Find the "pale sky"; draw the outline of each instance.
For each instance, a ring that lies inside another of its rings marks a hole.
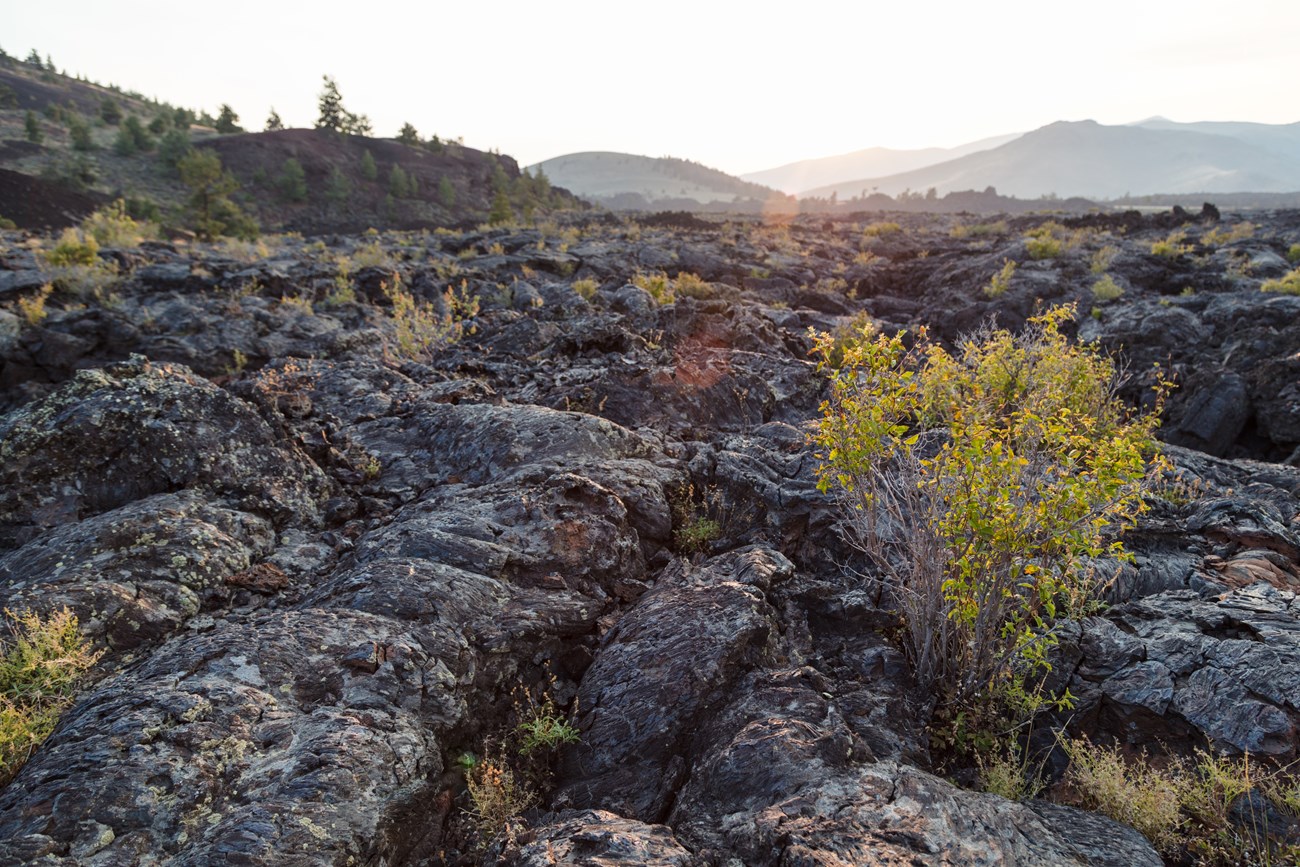
[[[260,130],[272,105],[289,126],[312,126],[323,73],[337,78],[346,109],[371,116],[377,135],[393,136],[402,124],[514,156],[524,165],[574,151],[605,150],[692,159],[736,174],[871,147],[949,146],[1067,119],[1123,124],[1159,114],[1178,121],[1227,120],[1285,123],[1300,121],[1294,90],[1300,76],[1300,2],[1291,0],[1098,0],[1070,4],[1048,0],[896,0],[892,2],[621,2],[605,0],[454,2],[248,2],[185,3],[174,0],[0,0],[0,47],[21,57],[34,47],[60,67],[181,105],[211,110],[230,102],[247,127]]]

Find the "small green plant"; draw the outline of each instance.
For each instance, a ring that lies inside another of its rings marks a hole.
[[[1105,274],[1092,284],[1091,291],[1093,298],[1100,302],[1108,302],[1116,300],[1124,294],[1124,289],[1114,279],[1111,275]]]
[[[1300,262],[1300,243],[1291,244],[1286,255],[1287,260],[1292,263]]]
[[[1261,285],[1261,290],[1267,292],[1276,292],[1291,295],[1300,295],[1300,267],[1289,272],[1281,278],[1266,281]]]
[[[92,651],[81,633],[76,616],[65,607],[44,618],[31,611],[18,614],[5,610],[10,636],[0,640],[0,758],[0,786],[7,784],[26,761],[31,752],[52,732],[59,717],[72,701],[78,686],[101,654]]]
[[[371,455],[362,470],[364,477],[368,480],[373,480],[378,478],[382,472],[382,465],[377,456]]]
[[[598,281],[592,278],[584,278],[573,282],[572,287],[577,294],[585,300],[589,302],[594,299],[600,284]]]
[[[1191,251],[1191,246],[1182,243],[1186,236],[1185,232],[1178,230],[1170,233],[1166,238],[1153,242],[1151,249],[1152,254],[1164,258],[1175,258]]]
[[[516,728],[516,733],[519,742],[518,751],[522,756],[528,756],[539,750],[554,751],[563,745],[577,743],[580,739],[579,731],[567,722],[559,712],[548,695],[541,703],[533,706]]]
[[[1003,265],[999,272],[995,274],[983,289],[985,296],[989,298],[997,298],[1004,294],[1009,288],[1017,267],[1016,263],[1009,259],[1004,259]]]

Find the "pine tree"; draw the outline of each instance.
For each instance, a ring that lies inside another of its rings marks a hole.
[[[265,131],[276,131],[284,129],[283,122],[273,106],[265,124]]]
[[[25,128],[27,140],[38,145],[43,141],[43,134],[35,113],[29,110],[25,115]]]
[[[29,53],[25,61],[28,64],[33,66],[38,69],[43,69],[44,67],[42,59],[37,50],[33,48]]]
[[[297,202],[305,201],[307,197],[307,192],[305,172],[302,165],[297,159],[290,157],[285,162],[277,182],[280,192],[288,201]]]
[[[219,115],[214,125],[215,130],[219,133],[224,134],[229,134],[243,132],[242,128],[238,126],[239,117],[228,104],[222,104],[220,108]]]
[[[327,180],[324,195],[327,201],[334,205],[341,206],[346,203],[351,193],[351,185],[347,178],[338,168],[334,166]]]
[[[439,199],[444,206],[449,208],[455,203],[456,197],[455,189],[451,182],[444,176],[438,183],[438,193]]]
[[[400,166],[395,164],[390,171],[388,184],[389,194],[395,198],[406,198],[410,196],[410,179],[408,175]]]
[[[373,181],[377,180],[377,167],[372,154],[368,150],[363,153],[360,170],[362,175],[366,180]]]
[[[488,220],[493,225],[513,222],[514,216],[508,197],[504,189],[498,189],[493,198]]]
[[[315,128],[341,133],[344,129],[345,114],[336,82],[332,77],[324,75],[324,88],[318,99],[319,113]]]
[[[398,136],[398,141],[411,146],[418,146],[420,143],[420,138],[418,132],[414,126],[408,122],[403,125]]]

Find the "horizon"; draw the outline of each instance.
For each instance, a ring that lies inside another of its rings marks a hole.
[[[670,1],[626,27],[626,14],[585,0],[543,7],[506,2],[482,39],[465,37],[484,28],[482,18],[463,8],[402,10],[395,4],[373,4],[364,16],[344,16],[342,3],[323,4],[310,14],[234,0],[220,17],[206,12],[201,21],[181,20],[156,0],[100,6],[82,1],[12,10],[1,47],[20,59],[36,48],[62,71],[215,114],[220,103],[230,103],[246,129],[258,131],[273,107],[290,127],[313,126],[324,74],[337,79],[346,108],[371,117],[377,137],[392,137],[408,121],[421,132],[510,155],[523,167],[575,152],[608,151],[691,160],[736,175],[878,147],[903,150],[954,146],[1068,120],[1123,125],[1158,116],[1181,122],[1220,120],[1277,124],[1297,122],[1275,85],[1300,74],[1300,57],[1290,48],[1300,36],[1300,14],[1281,0],[1243,0],[1227,21],[1209,1],[1145,3],[1140,9],[1112,0],[1091,4],[1086,18],[1013,0],[979,7],[937,2],[928,8],[850,9],[815,1],[810,14],[794,19],[761,9],[737,14]],[[865,33],[862,47],[815,51],[828,33]],[[425,41],[395,41],[393,34],[421,34]],[[683,61],[666,57],[684,46],[692,51]]]

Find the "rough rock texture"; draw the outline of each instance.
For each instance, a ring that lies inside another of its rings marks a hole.
[[[103,250],[121,274],[102,304],[59,288],[38,323],[17,308],[51,277],[31,246],[8,234],[0,251],[0,543],[0,603],[43,611],[69,605],[105,657],[73,707],[0,795],[0,864],[572,864],[773,865],[1160,864],[1138,833],[1098,816],[1048,802],[1015,803],[959,787],[936,774],[925,713],[861,560],[837,533],[834,503],[816,489],[817,458],[806,438],[823,394],[806,329],[845,329],[855,314],[885,330],[928,324],[946,340],[988,318],[1019,325],[1040,301],[1081,303],[1078,331],[1130,359],[1129,396],[1142,401],[1150,362],[1171,363],[1182,383],[1164,428],[1173,465],[1128,542],[1134,562],[1098,564],[1115,576],[1100,618],[1063,627],[1054,678],[1078,697],[1071,730],[1149,750],[1210,748],[1288,761],[1300,755],[1300,501],[1297,300],[1258,291],[1300,236],[1300,219],[1272,214],[1249,236],[1225,243],[1188,215],[1080,217],[1060,258],[1033,261],[1022,236],[1046,218],[1023,216],[975,230],[952,217],[899,216],[904,231],[879,236],[846,219],[784,224],[672,219],[370,238],[268,239],[266,255],[229,244]],[[520,721],[519,698],[548,694],[582,736],[536,768],[540,799],[502,838],[483,848],[468,826],[464,767]],[[459,340],[406,358],[386,292],[396,276],[433,315],[449,314],[447,285],[480,299]],[[1125,295],[1107,303],[1092,297],[1093,264],[1102,259]],[[1177,224],[1195,249],[1171,260],[1150,251]],[[1009,257],[1020,264],[1007,293],[990,299],[982,289]],[[635,283],[658,270],[677,282],[672,302]]]

